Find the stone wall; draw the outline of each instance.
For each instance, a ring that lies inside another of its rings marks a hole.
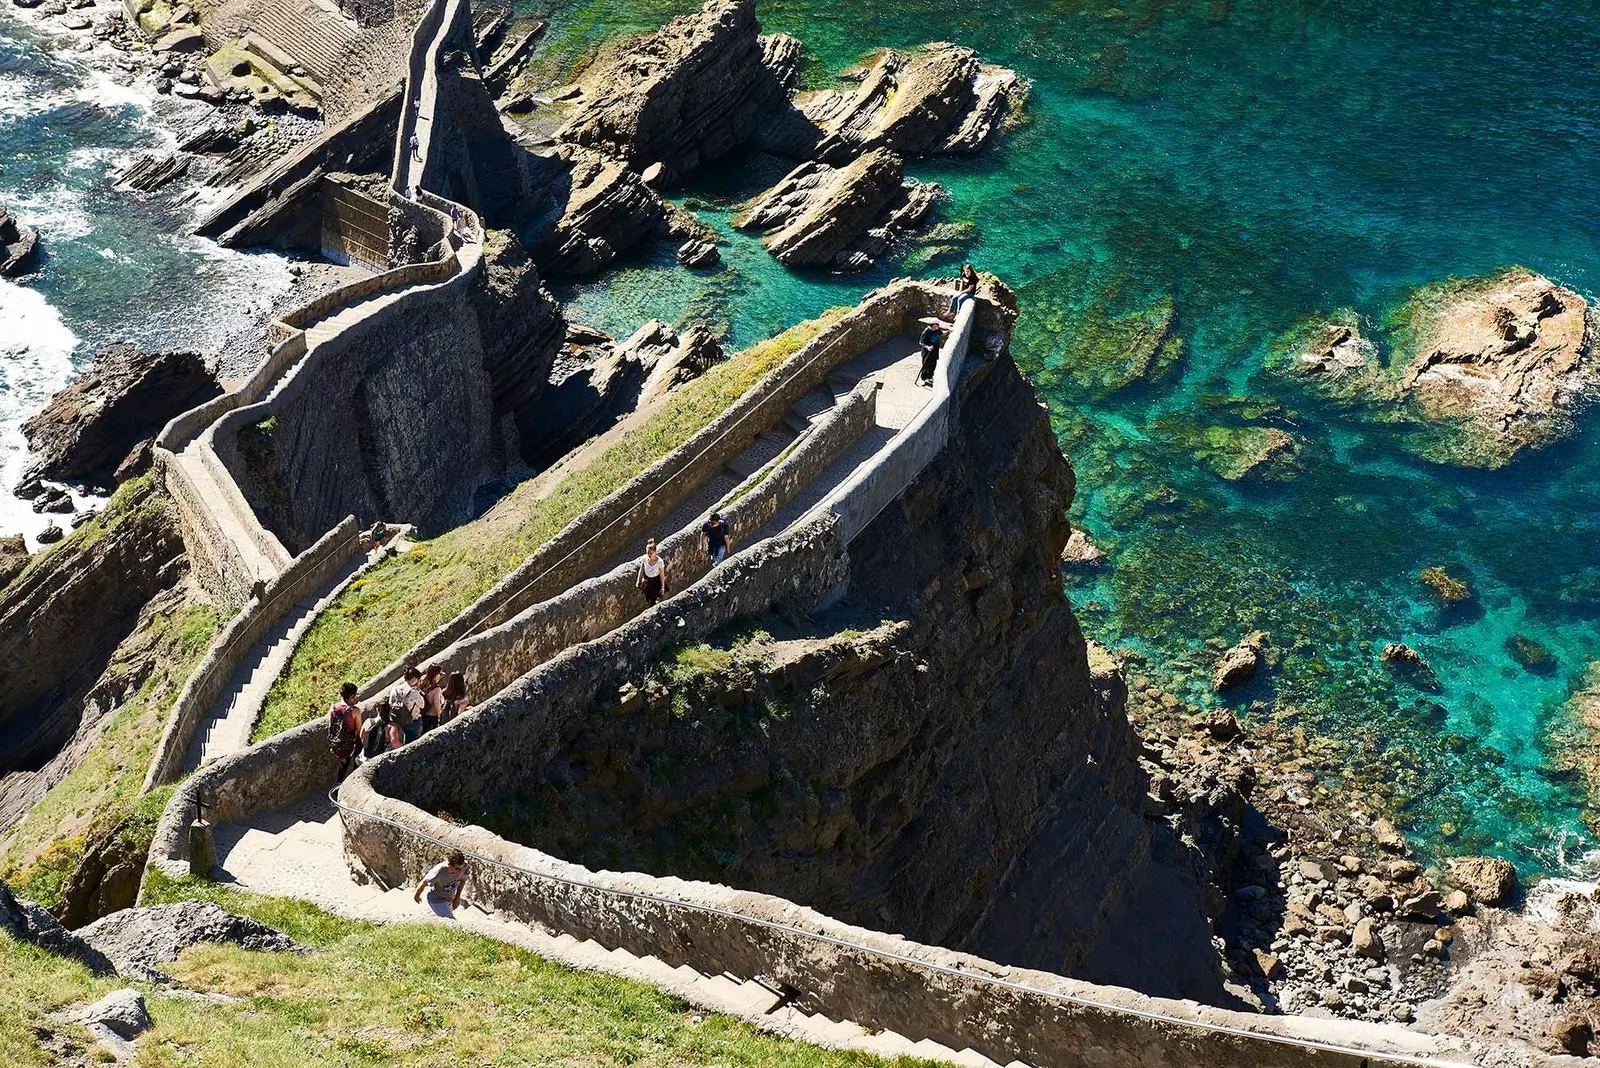
[[[429,662],[467,634],[499,625],[518,613],[575,585],[606,561],[637,544],[674,510],[684,494],[710,477],[796,401],[823,382],[831,369],[904,331],[915,318],[945,307],[939,283],[898,281],[867,295],[857,307],[830,325],[762,379],[715,420],[683,444],[577,518],[454,619],[419,642],[362,687],[363,696],[371,695],[398,677],[406,664]],[[980,311],[978,323],[997,330],[1008,325],[999,311]]]
[[[324,258],[337,263],[362,265],[379,272],[390,267],[389,215],[387,205],[344,183],[329,179],[322,182],[320,231],[317,247]]]
[[[360,549],[359,527],[353,517],[347,517],[298,557],[283,573],[265,587],[260,599],[252,599],[215,639],[213,645],[180,692],[158,744],[142,788],[142,794],[181,777],[187,748],[202,717],[209,712],[246,655],[282,616],[285,610],[329,581]]]
[[[512,684],[518,677],[569,647],[606,634],[647,608],[636,586],[638,562],[631,560],[528,608],[504,623],[464,638],[428,660],[465,674],[470,694],[497,694]],[[754,474],[738,489],[743,494],[722,509],[735,544],[744,544],[798,492],[844,452],[874,423],[877,390],[865,388],[853,393],[805,434],[788,454]],[[711,571],[707,558],[698,549],[698,526],[666,535],[658,548],[670,564],[669,575],[673,591],[687,587]]]

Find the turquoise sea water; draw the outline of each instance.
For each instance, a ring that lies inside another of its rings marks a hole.
[[[953,39],[1033,80],[1027,125],[977,160],[921,162],[910,170],[949,189],[945,219],[966,224],[956,257],[920,271],[945,274],[962,258],[1002,276],[1024,301],[1015,354],[1041,387],[1081,486],[1073,514],[1111,555],[1111,569],[1068,588],[1091,635],[1147,654],[1152,676],[1193,700],[1210,700],[1206,678],[1216,644],[1264,628],[1282,654],[1277,668],[1230,703],[1271,702],[1349,747],[1350,759],[1390,784],[1402,823],[1425,851],[1503,854],[1529,870],[1558,870],[1593,846],[1581,820],[1579,786],[1549,771],[1547,733],[1591,660],[1600,659],[1599,411],[1568,441],[1495,473],[1429,464],[1405,448],[1400,429],[1358,418],[1262,368],[1274,341],[1307,316],[1352,307],[1372,330],[1413,285],[1522,263],[1592,298],[1600,293],[1600,95],[1588,56],[1600,47],[1600,22],[1571,2],[1447,0],[1102,3],[1094,0],[855,3],[777,0],[758,7],[765,27],[798,35],[813,53],[812,85],[879,48]],[[593,325],[625,333],[647,317],[712,320],[741,345],[900,274],[898,263],[849,280],[787,272],[726,225],[729,208],[768,181],[737,162],[703,178],[686,196],[729,236],[724,271],[697,277],[673,266],[668,249],[564,293]],[[657,25],[690,3],[601,0],[556,8],[541,57],[551,79],[602,38]],[[1183,350],[1170,374],[1118,387],[1088,358],[1169,308]],[[1299,458],[1281,479],[1224,480],[1230,444],[1241,427],[1280,427],[1302,440]],[[1423,693],[1382,670],[1377,650],[1396,639],[1420,649],[1440,676],[1442,693]],[[1468,579],[1478,599],[1469,609],[1440,610],[1415,575],[1432,564]],[[1554,671],[1536,675],[1512,659],[1505,642],[1516,633],[1539,641],[1557,658]]]

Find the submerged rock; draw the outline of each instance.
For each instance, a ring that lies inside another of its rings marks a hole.
[[[1536,640],[1519,633],[1507,638],[1505,644],[1508,654],[1520,665],[1534,674],[1547,675],[1554,673],[1558,665],[1556,659],[1550,650]]]
[[[1433,597],[1442,605],[1453,606],[1467,603],[1473,600],[1472,590],[1466,581],[1452,576],[1441,566],[1431,566],[1421,571],[1418,575],[1419,580],[1429,589]]]
[[[1431,692],[1439,692],[1441,688],[1438,678],[1425,658],[1413,648],[1402,643],[1392,642],[1384,645],[1380,658],[1386,667],[1416,687]]]
[[[146,353],[133,345],[120,342],[102,347],[88,368],[71,384],[56,394],[44,409],[22,424],[33,458],[22,481],[36,484],[39,479],[66,481],[107,481],[141,441],[154,435],[169,419],[221,393],[221,387],[201,356],[192,352]]]
[[[1513,268],[1495,275],[1423,288],[1399,313],[1407,360],[1398,385],[1425,418],[1446,424],[1456,431],[1444,457],[1467,465],[1494,468],[1510,462],[1525,449],[1541,447],[1569,435],[1575,411],[1600,383],[1600,364],[1594,351],[1595,324],[1588,303],[1576,293],[1522,268]]]
[[[1212,673],[1212,686],[1217,693],[1241,686],[1254,677],[1261,663],[1266,637],[1265,632],[1257,631],[1248,635],[1238,643],[1224,652],[1214,665]]]

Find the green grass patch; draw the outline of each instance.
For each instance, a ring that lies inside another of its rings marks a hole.
[[[147,842],[171,788],[161,789],[142,799],[138,793],[175,699],[208,646],[219,624],[218,611],[211,605],[183,604],[172,611],[151,616],[141,637],[145,648],[153,651],[156,664],[131,698],[116,711],[108,728],[77,768],[67,775],[12,829],[0,860],[0,879],[13,884],[19,894],[50,906],[59,901],[62,886],[81,856],[86,838],[127,819],[122,835],[135,834]]]
[[[836,308],[743,351],[672,394],[659,410],[584,467],[570,473],[548,494],[538,497],[526,482],[489,517],[467,524],[376,566],[353,584],[313,624],[288,667],[275,683],[252,737],[258,741],[315,717],[336,698],[342,681],[363,682],[454,616],[583,512],[703,429],[769,372],[851,309]],[[517,516],[508,534],[503,517],[508,507]]]
[[[136,1045],[141,1068],[297,1068],[320,1064],[359,1065],[784,1066],[788,1068],[840,1068],[891,1063],[866,1054],[832,1051],[769,1036],[733,1018],[693,1011],[680,1000],[645,985],[597,973],[575,971],[515,947],[441,924],[371,924],[343,919],[305,903],[244,893],[209,883],[152,879],[151,901],[206,899],[281,929],[313,950],[302,954],[249,952],[231,946],[199,945],[165,968],[184,987],[233,995],[244,1000],[222,1005],[179,999],[142,987],[155,1026]],[[36,1043],[34,1027],[64,1030],[45,1013],[127,984],[116,979],[96,980],[80,965],[0,936],[0,1063],[31,1067],[56,1063]]]

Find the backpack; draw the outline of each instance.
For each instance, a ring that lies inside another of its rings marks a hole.
[[[359,735],[352,733],[349,727],[346,707],[336,706],[329,713],[329,747],[336,755],[342,755],[353,751],[360,743]]]
[[[381,718],[374,718],[368,722],[363,731],[364,735],[362,750],[364,757],[369,758],[375,757],[384,751],[386,743],[384,729],[385,725]]]

